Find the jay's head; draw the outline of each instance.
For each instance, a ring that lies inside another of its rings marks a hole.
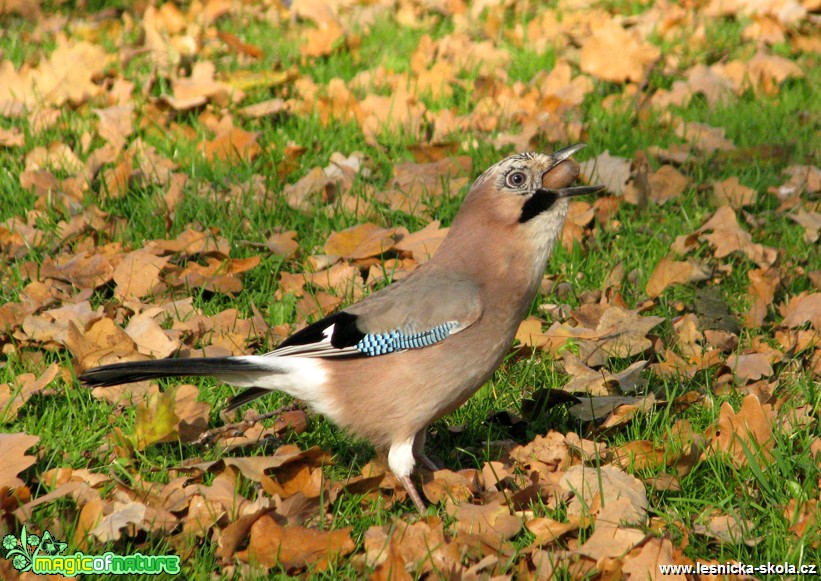
[[[538,243],[552,243],[559,236],[567,211],[569,197],[596,192],[603,186],[571,186],[579,174],[579,164],[571,158],[585,144],[577,144],[550,154],[534,152],[521,153],[509,157],[492,166],[477,179],[463,205],[463,210],[487,224],[508,229],[522,230]]]

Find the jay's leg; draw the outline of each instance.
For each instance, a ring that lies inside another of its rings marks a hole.
[[[420,461],[424,467],[431,471],[436,471],[442,469],[442,466],[425,454],[424,449],[426,438],[426,430],[424,429],[416,434],[413,445],[413,453],[416,459]]]
[[[388,464],[390,469],[399,480],[407,492],[420,514],[425,514],[426,508],[422,499],[410,478],[415,465],[414,452],[413,454],[415,436],[402,441],[395,442],[390,446],[388,454]]]

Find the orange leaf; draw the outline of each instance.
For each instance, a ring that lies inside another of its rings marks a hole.
[[[112,276],[116,286],[114,293],[119,300],[130,298],[141,298],[151,294],[153,289],[160,283],[160,276],[171,257],[160,257],[145,249],[141,249],[126,254],[115,268]]]
[[[763,267],[772,265],[777,260],[777,251],[773,248],[752,242],[752,236],[739,225],[735,212],[728,206],[722,206],[713,215],[698,231],[699,235],[715,247],[715,257],[721,258],[738,251],[742,252],[757,264]],[[712,233],[706,234],[711,229]]]
[[[0,469],[0,490],[4,487],[15,488],[25,485],[23,481],[18,478],[18,474],[22,472],[34,464],[36,460],[36,456],[26,456],[25,451],[39,442],[40,437],[21,433],[0,434],[0,455],[3,459],[3,463]]]
[[[127,356],[136,354],[136,346],[131,338],[109,318],[102,318],[93,324],[85,333],[78,329],[73,322],[69,322],[66,345],[78,362],[75,366],[78,370],[84,370],[105,363],[115,362]]]
[[[727,204],[736,209],[755,204],[757,196],[757,192],[752,188],[742,185],[739,181],[738,177],[732,176],[722,181],[713,183],[713,191],[718,205],[722,205]]]
[[[371,223],[367,223],[354,226],[339,232],[335,232],[330,235],[325,245],[324,250],[326,254],[335,255],[350,259],[362,259],[381,255],[394,247],[395,241],[396,229],[385,229]]]
[[[633,551],[625,557],[622,571],[631,579],[663,579],[673,581],[683,581],[687,579],[684,575],[668,573],[665,577],[661,577],[659,565],[675,565],[672,542],[667,538],[650,538],[637,554]]]
[[[387,558],[381,564],[377,566],[372,575],[370,576],[369,581],[410,581],[414,578],[409,574],[405,568],[405,559],[403,558],[396,542],[389,542]]]
[[[281,566],[285,569],[315,567],[319,570],[324,570],[339,558],[351,553],[356,547],[350,536],[351,527],[337,530],[323,531],[294,526],[282,527],[270,515],[264,515],[251,526],[250,541],[247,550],[236,553],[239,559],[258,563],[266,567]]]
[[[580,522],[577,518],[575,522],[563,523],[547,517],[539,517],[527,522],[526,526],[529,531],[536,536],[533,544],[540,546],[550,544],[557,540],[568,533],[579,529]]]
[[[423,229],[403,237],[396,243],[395,249],[401,252],[409,253],[414,258],[416,262],[420,264],[429,260],[433,255],[449,232],[449,228],[441,228],[438,219],[426,225]]]
[[[762,269],[749,270],[748,275],[750,280],[750,284],[748,288],[748,293],[753,300],[750,309],[745,316],[746,325],[752,328],[760,327],[764,321],[775,296],[775,292],[781,280],[776,269]]]
[[[455,505],[451,502],[447,503],[446,510],[455,520],[456,530],[466,533],[481,534],[489,534],[502,539],[509,539],[518,534],[523,525],[519,517],[510,514],[509,508],[501,505],[497,500],[483,505],[463,504]]]
[[[658,296],[669,286],[676,284],[684,284],[689,282],[690,273],[692,269],[690,264],[685,261],[676,261],[672,260],[668,257],[664,257],[655,267],[646,285],[646,291],[649,297],[653,298]]]
[[[670,165],[663,165],[659,169],[648,176],[649,190],[649,198],[658,204],[662,204],[677,197],[686,189],[690,182],[689,178]]]
[[[254,132],[248,132],[238,128],[231,128],[226,132],[219,135],[213,140],[204,142],[204,153],[207,160],[212,162],[218,160],[231,163],[246,162],[252,161],[262,150],[257,141],[258,134]]]
[[[638,82],[642,80],[650,66],[660,56],[660,50],[655,46],[639,39],[633,31],[627,31],[613,21],[609,21],[603,26],[596,27],[593,34],[582,47],[580,62],[580,67],[582,71],[603,80],[615,82],[633,81]]]
[[[740,410],[736,414],[729,402],[724,402],[720,409],[717,425],[713,427],[707,435],[710,442],[710,450],[714,452],[720,451],[729,454],[732,462],[738,467],[747,465],[748,461],[745,447],[753,458],[759,459],[760,463],[769,462],[772,458],[771,450],[774,445],[772,430],[772,421],[773,413],[772,406],[768,404],[762,406],[757,396],[752,394],[745,397]]]
[[[31,373],[22,374],[16,377],[14,388],[8,384],[0,384],[0,422],[7,422],[13,419],[20,408],[34,395],[40,393],[57,377],[61,369],[57,363],[52,363],[38,379]]]
[[[798,327],[810,322],[815,329],[821,331],[821,293],[803,293],[797,296],[792,297],[786,305],[782,305],[779,310],[784,319],[780,325],[790,328]]]
[[[612,450],[615,456],[615,462],[625,469],[630,468],[633,470],[643,470],[648,468],[655,469],[665,465],[665,458],[664,449],[654,446],[652,442],[645,440],[635,440],[627,443]]]

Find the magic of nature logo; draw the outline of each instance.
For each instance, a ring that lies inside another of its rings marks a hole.
[[[81,574],[158,574],[163,573],[176,574],[180,572],[180,557],[172,555],[145,555],[138,553],[123,555],[107,552],[101,555],[87,555],[79,550],[72,555],[63,555],[68,543],[58,541],[46,529],[41,536],[29,534],[24,525],[19,537],[9,533],[3,537],[2,544],[6,560],[10,559],[14,568],[21,572],[31,571],[36,574],[58,574],[71,577]]]

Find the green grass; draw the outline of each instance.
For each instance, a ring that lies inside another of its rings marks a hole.
[[[193,290],[195,306],[212,315],[233,306],[246,318],[256,305],[271,325],[294,322],[295,297],[273,303],[279,272],[302,272],[304,258],[323,245],[329,233],[363,221],[356,216],[319,209],[299,214],[283,203],[283,183],[275,176],[283,148],[291,141],[307,147],[300,169],[286,178],[291,184],[315,166],[326,166],[332,153],[367,152],[372,177],[358,177],[353,192],[364,192],[366,183],[387,188],[393,163],[410,159],[408,136],[390,135],[379,148],[368,146],[357,124],[335,121],[323,126],[317,115],[241,122],[247,130],[260,131],[265,153],[252,162],[231,166],[207,162],[200,153],[200,140],[213,138],[196,113],[179,113],[174,121],[195,129],[197,141],[149,132],[141,137],[190,176],[184,198],[169,220],[162,207],[163,186],[147,183],[130,188],[125,198],[109,199],[95,183],[83,201],[128,222],[111,240],[136,249],[151,239],[175,237],[191,225],[214,227],[227,239],[260,242],[277,229],[297,231],[301,255],[291,260],[266,255],[258,267],[243,275],[243,291],[234,297]],[[763,224],[755,230],[755,241],[779,248],[785,261],[808,271],[821,269],[821,252],[802,241],[803,228],[776,212],[777,202],[766,189],[784,181],[781,171],[791,164],[818,164],[819,67],[803,67],[807,78],[786,82],[777,98],[747,92],[731,105],[711,109],[700,97],[676,112],[684,119],[723,127],[742,154],[705,156],[683,170],[693,182],[680,199],[641,211],[623,204],[614,218],[622,225],[617,231],[596,225],[590,238],[570,251],[557,247],[548,269],[573,286],[569,298],[538,297],[537,302],[564,302],[578,307],[582,291],[598,289],[616,262],[624,262],[625,272],[640,271],[635,286],[625,282],[621,291],[631,308],[644,301],[647,278],[677,236],[694,232],[715,209],[708,195],[713,182],[733,176],[760,192],[758,202],[748,211]],[[750,520],[752,535],[762,537],[755,546],[719,544],[691,532],[685,553],[695,560],[819,563],[817,524],[796,540],[781,512],[790,500],[818,499],[817,460],[810,456],[810,444],[816,437],[821,394],[816,380],[787,361],[775,365],[784,374],[776,393],[787,398],[784,409],[809,404],[815,422],[778,436],[772,463],[736,469],[722,459],[706,458],[682,479],[681,492],[648,491],[651,513],[675,532],[678,523],[691,528],[714,509]],[[664,405],[612,434],[593,434],[561,406],[529,420],[524,434],[491,418],[499,409],[521,413],[521,400],[541,388],[562,385],[567,379],[545,354],[509,357],[490,381],[465,406],[431,426],[428,449],[451,469],[476,468],[497,456],[487,442],[512,438],[523,444],[550,429],[569,431],[615,446],[644,438],[664,447],[675,420],[686,417],[699,433],[716,423],[721,402],[730,401],[737,410],[742,395],[710,396],[714,403],[676,412]],[[219,459],[220,451],[186,444],[156,444],[128,459],[113,459],[100,448],[114,427],[132,434],[135,420],[134,406],[113,407],[94,398],[74,381],[59,381],[56,395],[34,397],[2,431],[38,434],[41,454],[26,480],[36,498],[49,490],[29,476],[60,467],[87,468],[128,480],[136,474],[148,481],[166,482],[169,470],[194,457]],[[268,21],[248,16],[227,18],[218,26],[266,50],[265,58],[249,67],[258,71],[294,67],[321,86],[336,76],[349,82],[356,74],[379,65],[398,73],[411,70],[407,59],[424,33],[439,38],[452,31],[451,21],[438,15],[432,30],[406,28],[385,17],[362,36],[356,53],[344,49],[316,62],[303,62],[293,37],[277,34]],[[629,158],[653,145],[664,146],[679,141],[659,114],[640,119],[630,107],[622,113],[603,108],[601,98],[622,88],[601,81],[582,107],[589,147],[578,158],[592,157],[603,151]],[[27,136],[25,150],[0,149],[0,223],[32,211],[37,197],[19,186],[27,152],[60,140],[77,150],[83,134],[96,128],[95,102],[75,109],[63,107],[60,123],[36,135],[25,120],[0,119],[2,128],[20,126]],[[308,431],[284,437],[301,448],[319,446],[332,452],[335,462],[325,472],[332,479],[353,476],[372,456],[371,447],[342,433],[319,415],[311,415]],[[76,244],[56,239],[57,223],[71,217],[55,206],[38,219],[50,236],[20,258],[0,264],[0,302],[15,302],[27,281],[22,272],[27,261],[39,262]],[[358,548],[369,526],[388,525],[408,511],[409,506],[386,507],[383,499],[363,509],[357,495],[344,495],[331,507],[333,528],[351,526]],[[0,337],[0,383],[13,383],[22,372],[40,373],[52,360],[73,368],[66,350],[44,351],[19,344],[14,337]],[[49,33],[38,43],[27,42],[32,24],[4,16],[0,53],[18,68],[24,62],[35,62],[55,46]],[[737,22],[719,21],[706,27],[710,52],[685,51],[682,66],[750,54]],[[653,332],[672,345],[676,303],[693,306],[697,288],[711,285],[707,282],[668,289],[649,313],[666,318]],[[732,265],[732,272],[721,280],[722,297],[737,316],[747,310],[747,273],[756,266],[740,255],[721,261]],[[412,216],[386,209],[372,215],[376,223],[417,229],[433,217],[449,224],[457,210],[461,192],[450,192],[429,216]],[[713,387],[709,377],[666,379],[647,374],[650,390],[668,402],[693,389],[709,395]],[[514,47],[508,80],[526,82],[539,70],[549,70],[557,56]],[[181,553],[162,535],[144,535],[94,547],[95,552]],[[65,538],[72,538],[78,512],[73,502],[63,500],[36,508],[32,523],[58,523]],[[211,542],[203,541],[183,563],[186,577],[223,576]],[[211,425],[220,425],[219,407],[234,390],[208,379],[196,380],[202,399],[212,404]],[[502,156],[483,138],[460,153],[472,156],[475,175]],[[452,108],[466,114],[474,104],[472,92],[457,88],[452,98],[425,102],[432,109]],[[810,288],[807,278],[797,275],[781,282],[775,303]],[[136,82],[135,99],[142,104],[140,89],[148,63],[138,56],[124,74]],[[318,579],[355,578],[359,572],[348,562],[311,576]],[[250,183],[261,174],[272,203],[256,204]],[[643,2],[606,2],[607,9],[629,15],[643,11]],[[262,411],[289,401],[274,393],[252,405]],[[675,76],[654,72],[648,90],[669,86]],[[92,295],[93,305],[114,305],[110,287]],[[231,56],[218,62],[220,71],[250,68]],[[257,89],[258,100],[283,95],[289,88]],[[258,250],[234,243],[231,257],[254,256]],[[742,345],[768,332],[767,328],[741,333]],[[621,370],[639,358],[611,361],[608,368]],[[533,540],[524,532],[513,543],[521,551]],[[775,160],[764,156],[762,146],[779,147]],[[562,511],[535,506],[536,513],[560,516]],[[170,90],[161,81],[150,92],[155,97]],[[645,479],[659,472],[644,470],[636,474]],[[705,246],[698,255],[709,261],[711,253]],[[464,75],[465,83],[473,82],[476,72]]]

